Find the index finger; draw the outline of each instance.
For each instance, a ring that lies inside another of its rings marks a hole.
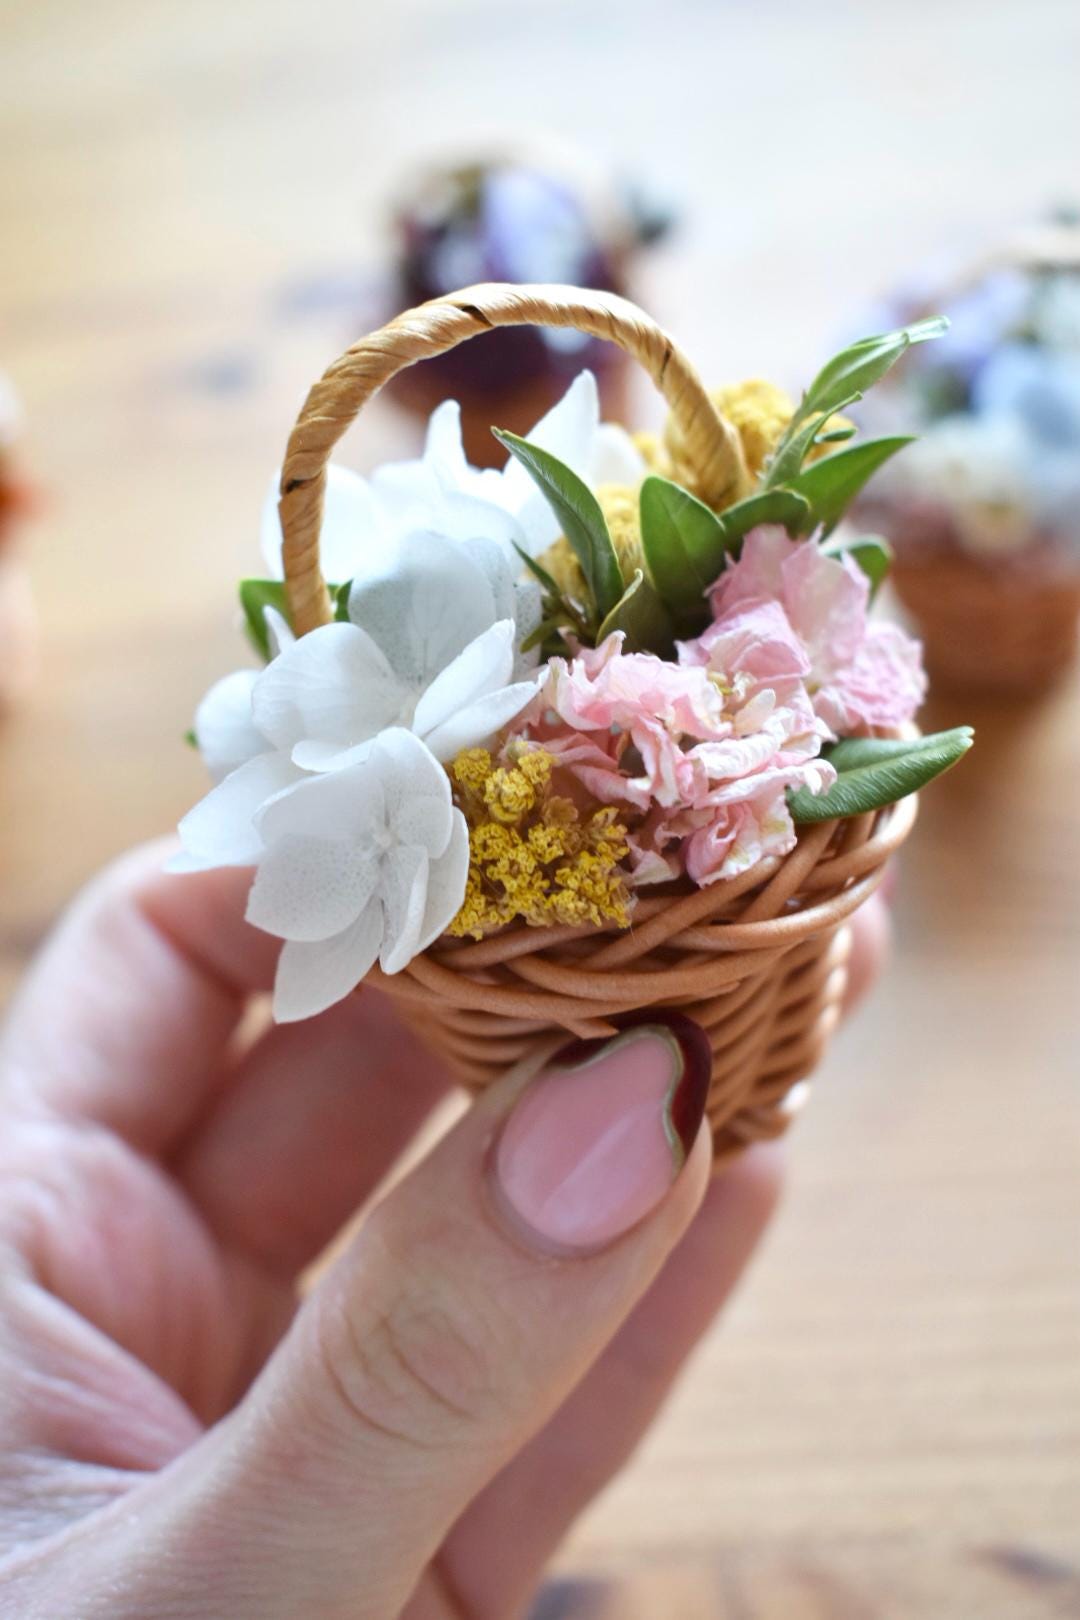
[[[15,1106],[92,1119],[153,1154],[178,1138],[203,1108],[224,1070],[223,1059],[253,994],[270,990],[279,943],[243,920],[250,871],[233,869],[172,876],[161,869],[174,844],[166,839],[138,849],[109,867],[75,902],[31,968],[14,1002],[0,1041],[0,1088]]]

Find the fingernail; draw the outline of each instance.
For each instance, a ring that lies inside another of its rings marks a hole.
[[[491,1162],[497,1199],[517,1229],[535,1245],[550,1251],[580,1253],[602,1248],[635,1226],[662,1200],[682,1169],[704,1117],[711,1072],[711,1050],[705,1030],[684,1015],[657,1013],[640,1019],[607,1041],[578,1042],[561,1050],[523,1093],[502,1128]]]

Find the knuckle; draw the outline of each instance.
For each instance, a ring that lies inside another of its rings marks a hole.
[[[411,1287],[394,1289],[376,1309],[354,1307],[341,1295],[328,1301],[320,1313],[319,1352],[327,1386],[348,1421],[418,1449],[435,1450],[451,1439],[457,1445],[470,1431],[480,1430],[492,1409],[499,1409],[497,1384],[480,1335],[463,1321],[463,1315],[438,1297]]]

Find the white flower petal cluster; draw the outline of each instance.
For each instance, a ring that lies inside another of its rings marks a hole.
[[[277,969],[273,1011],[280,1022],[302,1019],[326,1009],[351,991],[378,959],[384,971],[394,974],[442,933],[461,903],[470,859],[465,817],[452,804],[449,778],[418,738],[399,727],[383,731],[362,763],[311,777],[266,802],[254,817],[261,848],[246,915],[253,924],[286,940]]]
[[[377,959],[386,973],[397,972],[444,931],[464,900],[469,838],[444,767],[460,750],[486,741],[517,715],[538,690],[537,657],[519,650],[540,618],[540,594],[515,548],[534,556],[557,538],[559,525],[526,473],[513,461],[501,472],[469,467],[462,448],[459,407],[450,401],[433,413],[421,458],[380,468],[369,481],[337,467],[329,468],[321,541],[324,574],[335,583],[351,581],[347,617],[296,639],[280,612],[265,610],[272,659],[263,671],[239,670],[212,686],[195,714],[195,737],[215,785],[179,825],[182,848],[173,870],[254,866],[248,920],[284,940],[275,993],[275,1015],[282,1020],[311,1016],[351,991]],[[595,380],[584,372],[529,436],[592,483],[639,481],[644,464],[624,430],[600,424]],[[276,485],[263,510],[262,542],[267,568],[282,577]]]
[[[512,544],[536,557],[559,537],[559,522],[525,470],[512,458],[503,470],[473,468],[466,460],[461,437],[460,406],[447,400],[430,417],[423,454],[419,459],[383,465],[367,480],[341,467],[329,467],[320,542],[324,574],[335,583],[359,579],[390,561],[405,535],[423,530],[463,542],[488,540],[513,554]],[[600,422],[597,385],[592,372],[582,371],[556,405],[531,429],[527,439],[560,459],[590,485],[639,483],[647,469],[625,429]],[[281,578],[281,536],[276,478],[267,496],[262,518],[262,551],[270,576]]]
[[[287,751],[295,763],[309,770],[325,770],[360,759],[371,741],[388,726],[405,726],[423,738],[437,759],[446,763],[462,748],[483,741],[518,713],[535,691],[536,677],[513,682],[516,623],[512,618],[495,619],[494,593],[483,571],[465,554],[434,536],[417,535],[404,542],[395,572],[355,586],[349,600],[349,622],[329,625],[303,637],[272,662],[252,687],[251,704],[254,725],[273,747]]]

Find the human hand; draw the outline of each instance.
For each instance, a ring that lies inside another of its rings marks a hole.
[[[502,1620],[521,1612],[567,1527],[634,1449],[686,1357],[732,1289],[774,1207],[779,1175],[777,1148],[755,1148],[710,1185],[708,1140],[691,1076],[673,1109],[690,1145],[684,1159],[666,1140],[663,1091],[679,1079],[675,1045],[644,1033],[591,1066],[586,1084],[510,1075],[482,1098],[419,1166],[382,1199],[301,1306],[297,1278],[377,1185],[449,1088],[449,1078],[374,992],[350,998],[317,1019],[237,1040],[251,995],[270,987],[277,944],[242,921],[248,873],[163,877],[161,848],[122,861],[82,896],[26,980],[0,1044],[0,1613],[7,1620],[391,1620]],[[873,901],[857,915],[851,991],[864,987],[884,944],[885,910]]]

